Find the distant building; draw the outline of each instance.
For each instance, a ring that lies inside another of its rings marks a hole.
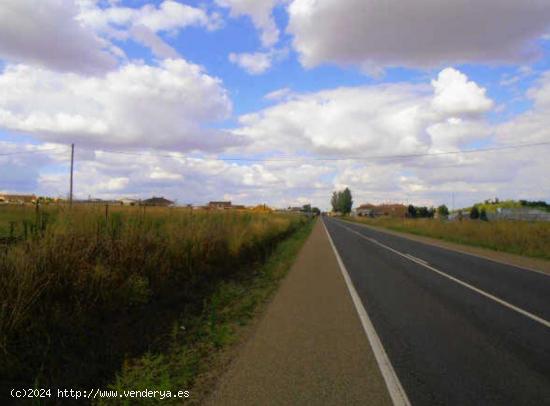
[[[399,217],[405,217],[407,213],[407,206],[400,204],[382,204],[378,205],[368,204],[363,204],[355,209],[355,213],[357,216],[361,216],[378,217],[382,216]]]
[[[174,202],[167,199],[163,197],[155,197],[154,195],[154,197],[147,199],[141,201],[141,204],[147,206],[155,206],[166,207],[174,205]]]
[[[139,204],[139,200],[130,198],[123,198],[118,201],[123,205],[128,206],[134,206]]]
[[[355,215],[358,216],[372,216],[374,211],[375,206],[371,204],[362,204],[355,209]]]
[[[0,194],[0,203],[23,204],[36,203],[37,199],[37,196],[33,194],[31,195],[27,195],[5,194]]]
[[[208,204],[208,208],[211,209],[216,209],[221,210],[230,209],[232,208],[232,204],[231,201],[210,201]]]
[[[488,219],[491,220],[507,220],[530,221],[550,221],[550,212],[538,209],[533,208],[521,207],[516,208],[497,208],[496,213],[487,213]]]

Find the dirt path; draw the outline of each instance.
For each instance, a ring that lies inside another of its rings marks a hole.
[[[322,223],[318,221],[311,235],[300,253],[296,262],[260,321],[256,330],[221,379],[217,388],[205,403],[209,405],[299,405],[328,404],[387,405],[391,403],[386,387],[342,276]]]

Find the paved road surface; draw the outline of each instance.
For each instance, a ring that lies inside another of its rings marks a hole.
[[[414,241],[340,220],[326,218],[325,223],[337,250],[402,385],[412,405],[550,405],[550,280],[550,276],[502,264]]]

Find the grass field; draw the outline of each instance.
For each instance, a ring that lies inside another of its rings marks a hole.
[[[172,340],[178,320],[199,317],[222,282],[230,280],[245,271],[252,272],[265,262],[280,243],[309,223],[305,217],[241,212],[199,212],[182,209],[110,207],[107,213],[104,207],[44,207],[38,211],[22,207],[0,206],[0,261],[0,382],[5,386],[70,387],[100,387],[111,381],[126,359],[133,359],[141,354],[163,348]]]
[[[201,314],[180,318],[174,323],[168,343],[163,349],[149,352],[141,357],[127,360],[122,370],[108,389],[120,393],[126,390],[144,390],[150,388],[157,388],[166,390],[183,389],[189,390],[191,395],[185,404],[200,404],[214,388],[216,380],[222,375],[235,352],[235,347],[249,332],[246,327],[264,307],[293,263],[300,249],[312,230],[314,222],[310,222],[279,244],[266,262],[253,270],[245,269],[220,282],[211,295],[205,299],[205,305]],[[150,404],[146,399],[118,400],[106,399],[97,403],[103,405],[119,404],[123,405]],[[180,399],[165,399],[162,403],[168,405],[182,404]]]
[[[371,225],[383,227],[393,230],[431,237],[467,245],[477,246],[515,254],[541,258],[550,259],[550,222],[500,221],[443,221],[435,219],[405,219],[385,217],[377,218],[355,217],[349,219]]]

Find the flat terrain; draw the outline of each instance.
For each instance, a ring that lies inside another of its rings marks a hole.
[[[525,269],[533,270],[545,273],[550,275],[550,260],[519,255],[487,248],[448,241],[442,239],[400,231],[389,229],[385,227],[361,222],[357,222],[365,227],[369,227],[376,231],[377,230],[382,232],[400,237],[417,241],[447,249],[464,253],[483,257],[490,260],[516,266]]]
[[[387,405],[391,403],[385,384],[345,283],[322,223],[318,221],[309,239],[304,246],[296,261],[248,342],[244,344],[240,353],[222,378],[218,388],[206,403],[212,405],[344,405]]]
[[[529,405],[550,404],[550,286],[550,276],[402,237],[370,228],[326,217],[325,223],[344,264],[409,399],[413,405],[488,405],[492,404]]]

